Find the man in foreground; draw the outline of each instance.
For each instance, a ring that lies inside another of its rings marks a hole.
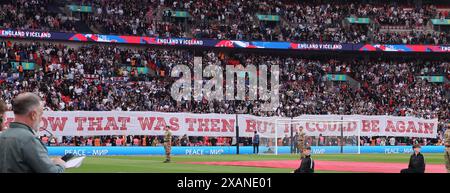
[[[414,153],[411,155],[409,165],[407,169],[403,169],[402,168],[401,173],[424,173],[425,171],[425,165],[424,156],[420,153],[421,147],[419,144],[414,144],[413,147]]]
[[[315,168],[314,162],[311,158],[311,147],[307,146],[309,147],[303,148],[303,153],[302,151],[303,158],[301,158],[301,163],[299,168],[293,171],[295,172],[292,173],[314,173],[314,166]]]
[[[36,94],[30,93],[21,93],[12,101],[12,107],[15,118],[13,122],[11,122],[8,129],[0,134],[0,173],[62,173],[65,169],[65,162],[59,158],[49,159],[47,148],[38,138],[37,133],[39,130],[39,126],[43,113],[43,106],[40,99]]]

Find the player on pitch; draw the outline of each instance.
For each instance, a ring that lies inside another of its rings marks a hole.
[[[164,163],[169,163],[170,161],[171,148],[172,142],[172,133],[170,132],[170,128],[168,125],[165,129],[164,144],[165,151],[166,157],[166,161],[165,159]]]

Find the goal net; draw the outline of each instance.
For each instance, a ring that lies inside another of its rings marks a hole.
[[[340,153],[359,154],[361,141],[360,132],[357,128],[358,120],[345,120],[340,116],[330,118],[321,118],[317,117],[305,119],[303,118],[282,118],[274,120],[275,124],[274,131],[272,136],[266,136],[266,141],[271,143],[266,144],[268,149],[272,149],[274,151],[266,153],[280,154],[284,154],[288,153],[297,154],[300,152],[299,146],[300,130],[304,131],[304,143],[302,147],[311,146],[312,150],[312,154],[335,153]]]

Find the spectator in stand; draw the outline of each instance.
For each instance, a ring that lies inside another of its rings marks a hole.
[[[411,141],[411,145],[415,145],[420,143],[419,142],[417,138],[413,137]]]
[[[94,140],[94,146],[98,146],[96,147],[101,146],[101,141],[100,137],[95,137]]]
[[[87,146],[93,146],[93,142],[92,137],[89,137],[87,140]]]
[[[203,136],[203,143],[200,145],[205,146],[209,146],[210,145],[210,141],[209,136]]]
[[[47,146],[49,146],[50,145],[49,140],[49,139],[46,135],[45,133],[44,136],[41,137],[41,139],[42,143],[46,145]]]
[[[120,136],[117,136],[115,139],[116,143],[115,141],[116,146],[122,146],[122,140]]]
[[[140,145],[140,141],[136,135],[133,139],[133,146],[139,146]]]
[[[77,145],[82,146],[86,146],[86,138],[82,136],[79,138],[79,144]]]
[[[371,146],[375,146],[376,144],[376,138],[375,137],[371,137],[370,141],[371,139]]]
[[[183,137],[182,137],[180,142],[181,146],[188,146],[189,142],[189,140],[186,134],[184,134]]]
[[[211,137],[210,140],[210,145],[213,146],[217,146],[217,138],[215,137]]]
[[[159,141],[157,137],[155,136],[152,142],[152,146],[159,146]]]
[[[380,146],[386,146],[386,138],[384,137],[381,138]]]
[[[133,141],[133,136],[129,135],[126,137],[126,144],[127,146],[131,146]]]
[[[112,146],[111,139],[109,138],[107,138],[105,142],[105,146]]]
[[[396,144],[396,142],[395,137],[391,137],[389,140],[389,142],[391,146],[395,146]]]
[[[147,139],[144,135],[141,139],[141,145],[143,146],[147,146],[147,142],[148,144]]]

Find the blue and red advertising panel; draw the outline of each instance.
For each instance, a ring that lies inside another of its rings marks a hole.
[[[139,36],[104,35],[100,34],[65,33],[59,32],[50,32],[34,31],[20,30],[0,29],[0,38],[20,38],[44,40],[70,41],[91,42],[114,43],[153,45],[176,46],[197,46],[221,48],[235,48],[258,49],[270,49],[293,50],[306,50],[329,51],[351,51],[374,52],[450,52],[450,45],[398,45],[376,44],[353,44],[331,43],[321,43],[301,42],[297,43],[291,42],[276,42],[254,41],[226,40],[201,39],[189,38],[166,38]]]
[[[129,147],[109,146],[101,146],[97,147],[89,146],[51,146],[46,148],[48,148],[48,152],[50,156],[62,156],[68,153],[71,153],[77,156],[100,156],[123,155],[165,155],[165,151],[162,146],[156,147],[133,146]],[[214,155],[237,154],[236,146],[173,146],[171,152],[172,155]],[[343,146],[343,153],[350,153],[354,154],[358,153],[365,154],[377,153],[382,154],[412,154],[413,150],[411,146],[363,146],[359,147],[355,146]],[[338,154],[341,150],[341,146],[312,146],[311,149],[312,154]],[[440,153],[444,152],[444,146],[422,146],[422,153]],[[239,148],[240,154],[253,154],[253,146],[242,146]],[[278,146],[278,154],[290,154],[290,146]],[[268,147],[261,146],[259,151],[263,153],[268,151]]]

